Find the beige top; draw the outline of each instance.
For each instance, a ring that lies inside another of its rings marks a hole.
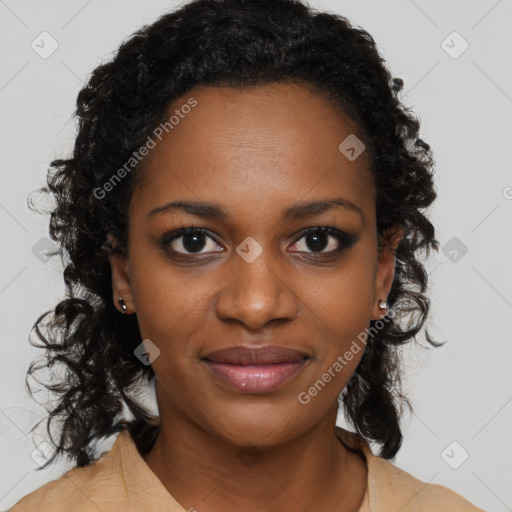
[[[172,496],[140,455],[132,438],[128,431],[122,431],[110,451],[103,453],[99,459],[86,466],[69,470],[59,478],[40,487],[16,503],[10,512],[161,512],[188,512]],[[400,469],[387,460],[374,455],[363,437],[336,426],[336,433],[344,444],[362,453],[368,466],[368,479],[366,493],[358,512],[484,512],[448,488],[433,484],[426,484]]]

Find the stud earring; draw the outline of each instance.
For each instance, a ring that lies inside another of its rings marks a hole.
[[[386,301],[382,300],[380,300],[378,305],[379,309],[384,310],[386,310],[388,306],[387,305]]]
[[[126,314],[127,308],[126,304],[122,297],[121,296],[118,300],[118,302],[122,309],[122,313],[123,315]]]

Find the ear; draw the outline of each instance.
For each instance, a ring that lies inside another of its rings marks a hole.
[[[129,260],[127,256],[114,248],[114,249],[109,251],[108,258],[110,264],[112,277],[113,300],[116,308],[122,313],[123,309],[119,302],[119,298],[123,299],[127,307],[126,314],[131,314],[135,312],[135,307],[131,288],[130,277]],[[113,238],[109,235],[109,243],[113,243]]]
[[[403,230],[400,225],[395,225],[385,231],[379,240],[379,254],[375,276],[374,301],[372,309],[371,320],[377,320],[382,318],[385,314],[386,310],[379,309],[378,305],[381,300],[387,301],[387,297],[391,289],[394,277],[395,263],[395,252],[403,235]]]

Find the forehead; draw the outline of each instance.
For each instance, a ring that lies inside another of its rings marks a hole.
[[[332,104],[325,95],[302,85],[279,83],[244,88],[222,87],[204,87],[193,89],[171,103],[165,113],[166,120],[173,118],[159,138],[152,136],[157,144],[144,159],[137,191],[137,204],[144,203],[147,211],[176,198],[225,204],[228,211],[239,203],[254,201],[253,207],[272,208],[299,200],[342,195],[362,208],[372,208],[374,198],[367,151],[363,151],[356,159],[348,158],[344,141],[361,145],[355,149],[361,150],[363,137],[357,125]],[[183,107],[194,104],[193,108]]]

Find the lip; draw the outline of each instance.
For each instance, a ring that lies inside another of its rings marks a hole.
[[[253,347],[238,346],[230,347],[212,352],[206,355],[204,359],[217,363],[235,364],[242,365],[260,365],[293,362],[298,362],[308,357],[308,355],[297,350],[277,345],[267,345],[260,347]]]
[[[307,359],[297,362],[288,362],[263,365],[240,365],[224,363],[216,363],[211,361],[205,360],[207,365],[215,376],[220,379],[230,387],[236,390],[248,393],[263,393],[277,389],[302,369]]]
[[[268,345],[263,347],[253,348],[239,346],[227,348],[210,353],[203,360],[214,375],[231,388],[240,391],[248,393],[263,393],[277,389],[299,372],[309,358],[307,354],[286,347],[275,345]]]

